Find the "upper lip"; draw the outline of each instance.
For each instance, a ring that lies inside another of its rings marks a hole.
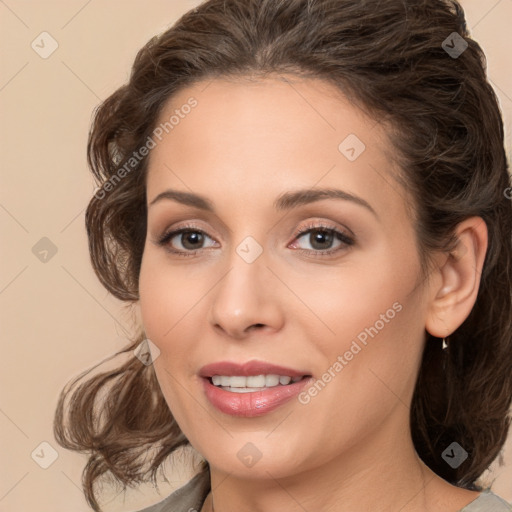
[[[268,375],[272,374],[281,376],[300,377],[310,374],[306,372],[272,364],[264,361],[256,360],[252,360],[244,363],[239,363],[227,361],[221,361],[205,365],[200,370],[199,375],[204,378],[209,378],[215,375],[228,376],[247,376]]]

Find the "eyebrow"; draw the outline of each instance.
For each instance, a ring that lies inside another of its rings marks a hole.
[[[338,189],[328,188],[320,189],[304,189],[287,192],[280,195],[273,203],[274,208],[278,211],[288,210],[322,200],[327,199],[336,199],[350,201],[369,210],[375,217],[379,218],[377,214],[370,204],[359,196]],[[165,199],[175,201],[184,205],[193,207],[210,212],[214,213],[215,209],[212,202],[205,197],[194,193],[180,191],[168,189],[156,196],[149,204],[149,207]]]

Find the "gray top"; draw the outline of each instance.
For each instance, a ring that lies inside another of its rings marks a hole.
[[[196,475],[186,484],[174,492],[162,501],[138,512],[199,512],[210,490],[210,483],[209,472],[207,471]],[[486,489],[474,500],[458,512],[512,512],[512,503],[511,505],[488,489]]]
[[[460,512],[512,512],[512,504],[508,503],[500,497],[493,493],[490,489],[486,489],[473,501],[463,508]]]
[[[210,477],[209,470],[205,472],[201,472],[196,475],[186,484],[175,491],[162,501],[156,504],[139,511],[140,512],[198,512],[200,511],[211,488],[210,483]]]

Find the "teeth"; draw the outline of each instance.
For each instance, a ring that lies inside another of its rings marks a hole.
[[[246,378],[242,376],[226,377],[222,377],[223,386],[228,386],[238,388],[242,388],[246,387]]]
[[[279,383],[280,376],[278,375],[266,375],[265,378],[265,384],[263,384],[267,387],[273,387],[278,386],[280,382]],[[248,385],[249,383],[249,378],[248,380]]]
[[[255,388],[260,387],[265,387],[266,381],[265,375],[260,375],[258,376],[252,376],[246,377],[246,386],[244,387],[251,387]]]
[[[287,385],[291,382],[297,382],[303,378],[299,377],[282,376],[274,374],[269,374],[270,375],[247,376],[223,376],[215,375],[212,377],[212,381],[215,386],[227,387],[232,388],[232,391],[237,392],[247,392],[256,391],[262,388],[274,387],[280,385]]]

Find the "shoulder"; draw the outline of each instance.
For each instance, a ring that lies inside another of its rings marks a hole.
[[[473,501],[463,508],[460,512],[512,512],[512,503],[511,505],[488,489],[486,489]]]
[[[181,510],[184,512],[199,512],[210,490],[210,479],[208,471],[203,471],[196,475],[186,484],[178,489],[162,501],[137,512],[173,512],[176,510]]]

